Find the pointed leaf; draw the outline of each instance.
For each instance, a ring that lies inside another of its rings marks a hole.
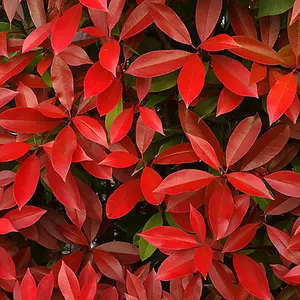
[[[22,300],[29,300],[36,299],[37,293],[36,283],[34,278],[31,273],[29,268],[28,268],[24,277],[23,278],[20,286],[21,290]]]
[[[146,126],[147,126],[154,131],[157,132],[161,133],[163,136],[164,134],[161,121],[159,117],[157,115],[155,111],[156,110],[148,109],[150,108],[140,106],[140,114],[141,118]]]
[[[116,40],[112,39],[111,39],[104,43],[100,50],[99,55],[99,60],[102,66],[116,77],[116,70],[119,59],[120,53],[120,48],[119,44]]]
[[[207,276],[207,274],[211,266],[213,258],[213,253],[211,248],[207,246],[199,247],[195,254],[194,259],[195,264],[197,268],[197,269],[204,278],[205,280]]]
[[[43,277],[39,283],[37,289],[37,299],[40,299],[42,296],[42,299],[46,300],[50,300],[52,295],[54,284],[54,279],[53,274],[51,271],[50,273]]]
[[[0,247],[0,278],[6,280],[11,280],[16,278],[16,271],[14,263],[11,257],[8,253],[4,248]]]
[[[150,145],[153,139],[155,132],[144,123],[141,117],[139,117],[136,124],[136,141],[137,147],[141,153],[142,154],[144,154]]]
[[[23,156],[24,155],[31,149],[32,145],[26,143],[20,142],[10,142],[12,143],[5,144],[0,146],[0,162],[7,162],[15,160]]]
[[[273,16],[268,16],[262,17],[258,20],[260,20],[260,32],[261,38],[263,43],[271,47],[273,47],[279,35],[280,29],[280,15],[275,15]]]
[[[199,212],[190,204],[190,222],[193,229],[196,234],[202,243],[204,244],[206,237],[206,225],[203,217],[201,213]]]
[[[120,151],[116,151],[109,154],[105,159],[98,163],[101,165],[104,165],[109,166],[115,168],[126,168],[131,166],[137,163],[139,160],[137,157],[127,152]]]

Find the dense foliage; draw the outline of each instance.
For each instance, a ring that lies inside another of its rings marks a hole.
[[[300,0],[96,0],[2,0],[0,20],[0,163],[0,299],[35,300],[63,299],[70,300],[170,300],[227,299],[231,300],[258,299],[300,299],[300,160],[298,156],[300,133],[299,109],[300,75],[297,69],[300,61]]]

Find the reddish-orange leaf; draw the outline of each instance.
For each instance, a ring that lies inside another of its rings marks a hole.
[[[299,44],[300,40],[299,33],[300,23],[300,19],[297,19],[293,24],[287,27],[288,39],[292,50],[295,55],[296,59],[296,64],[298,65],[299,62],[298,61],[300,53],[300,48]]]
[[[280,15],[277,15],[273,16],[265,16],[260,18],[260,31],[262,42],[272,48],[274,45],[279,35],[280,29]]]
[[[261,129],[262,124],[259,115],[255,115],[255,116],[247,118],[240,122],[231,135],[228,142],[226,150],[226,162],[227,168],[234,164],[246,154],[253,145],[259,134]]]
[[[119,59],[120,53],[120,47],[119,43],[115,40],[114,39],[110,39],[105,43],[104,43],[100,50],[99,55],[99,60],[102,66],[116,77],[116,70]]]
[[[208,217],[211,228],[215,239],[218,240],[222,238],[225,234],[229,225],[231,217],[234,212],[234,203],[231,191],[227,185],[220,185],[216,187],[209,200],[208,209]]]
[[[67,126],[61,130],[56,137],[52,149],[52,153],[51,160],[53,167],[55,170],[63,180],[65,183],[66,179],[72,161],[72,157],[77,147],[77,143],[76,136],[73,130],[70,126]]]
[[[262,180],[258,177],[250,173],[244,172],[234,172],[226,175],[230,183],[237,189],[246,194],[248,194],[254,196],[261,197],[269,199],[273,199],[265,185]]]
[[[0,247],[0,278],[6,280],[12,280],[16,278],[16,271],[14,263],[11,257],[8,253],[4,248]]]
[[[66,118],[67,116],[65,112],[63,111],[58,107],[49,103],[41,103],[36,109],[44,115],[50,118],[58,118],[56,119]]]
[[[218,78],[226,87],[228,89],[232,92],[241,96],[258,97],[257,92],[257,88],[256,84],[249,85],[250,79],[250,75],[251,75],[250,71],[239,62],[229,57],[220,55],[213,55],[212,58],[212,63],[213,69],[215,73]]]
[[[100,162],[99,161],[99,165],[104,165],[109,166],[115,168],[126,168],[131,166],[135,164],[139,161],[138,157],[130,153],[122,151],[117,151],[110,153],[105,159]]]
[[[233,257],[234,268],[237,274],[239,281],[249,293],[258,298],[267,300],[270,299],[270,294],[268,282],[266,275],[261,266],[257,264],[257,263],[247,256],[243,254],[235,254]]]
[[[126,283],[126,287],[129,294],[135,297],[136,297],[141,300],[147,300],[147,296],[146,291],[141,280],[138,277],[127,270]]]
[[[203,217],[201,213],[199,212],[190,204],[190,222],[193,229],[196,234],[202,243],[204,244],[206,236],[206,225]]]
[[[154,131],[157,132],[161,133],[163,136],[164,134],[162,126],[162,123],[160,119],[157,115],[155,111],[156,110],[151,109],[146,107],[140,106],[139,111],[140,109],[140,115],[142,120],[146,126],[147,126]]]
[[[143,196],[141,191],[140,184],[140,179],[135,179],[137,180],[132,180],[127,182],[120,186],[112,193],[108,199],[106,209],[106,213],[108,218],[113,219],[119,218],[125,215],[130,212]]]
[[[214,29],[219,18],[222,8],[222,0],[208,0],[204,1],[202,0],[198,0],[197,3],[195,20],[196,18],[196,26],[199,38],[200,38],[203,43],[210,35]]]
[[[114,79],[114,75],[108,71],[102,66],[100,62],[96,62],[88,71],[84,79],[84,92],[85,98],[89,98],[95,95],[97,95],[104,91],[110,86]]]
[[[25,275],[23,278],[20,286],[21,290],[22,300],[31,300],[36,299],[37,293],[37,289],[35,280],[31,273],[29,268],[28,267]]]
[[[205,71],[204,66],[201,60],[198,55],[191,55],[188,59],[184,64],[182,69],[179,74],[177,83],[179,91],[185,103],[187,108],[192,101],[199,95],[203,88],[205,79]]]
[[[167,35],[171,38],[178,42],[185,44],[192,44],[191,40],[190,35],[185,25],[174,11],[170,7],[163,4],[156,3],[152,2],[149,2],[149,7],[151,15],[156,26],[160,29]]]
[[[211,266],[213,258],[213,252],[211,248],[207,246],[202,246],[204,247],[200,247],[196,252],[194,257],[194,261],[197,268],[197,269],[204,278],[205,280],[207,276],[207,274]]]
[[[267,97],[267,109],[270,121],[270,124],[272,124],[280,118],[291,105],[295,97],[297,90],[297,84],[293,73],[289,73],[289,74],[282,76],[275,84],[271,89]]]
[[[267,67],[254,62],[252,65],[251,69],[250,84],[256,83],[261,81],[266,78],[267,74]]]
[[[226,113],[230,112],[240,105],[244,99],[244,96],[241,96],[233,93],[228,89],[225,87],[224,87],[221,92],[219,98],[218,97],[217,111],[216,115],[219,116]]]
[[[31,149],[32,145],[26,143],[20,142],[10,142],[12,143],[5,144],[1,146],[0,147],[0,162],[6,162],[18,159],[24,155]]]
[[[144,154],[146,150],[147,150],[151,143],[155,133],[152,129],[147,126],[146,126],[141,117],[139,117],[136,123],[136,144],[141,154]]]
[[[11,232],[17,232],[17,231],[13,226],[9,220],[5,218],[0,218],[0,234],[3,235],[7,234]]]
[[[64,51],[63,51],[58,55],[69,65],[74,66],[78,66],[86,64],[93,64],[93,63],[88,56],[84,49],[74,44],[69,45]]]
[[[38,158],[33,154],[21,163],[20,167],[17,172],[13,187],[14,197],[19,208],[20,209],[30,200],[34,193],[36,189],[39,180],[40,174],[40,163]]]
[[[38,105],[38,100],[34,92],[29,87],[25,85],[21,82],[19,82],[17,91],[18,93],[15,98],[15,102],[17,107],[21,107],[26,108],[26,107],[31,108],[36,108]]]
[[[157,193],[153,192],[161,183],[163,179],[162,178],[154,169],[147,167],[145,167],[142,173],[141,178],[141,188],[143,195],[148,203],[149,203],[153,205],[158,205],[162,202],[164,198],[164,194],[162,193]]]
[[[0,108],[2,107],[12,100],[18,93],[17,91],[13,91],[5,88],[0,88]]]
[[[205,50],[210,52],[219,51],[239,47],[239,46],[232,37],[226,34],[221,34],[217,35],[208,39],[201,44],[200,47]],[[201,2],[205,3],[204,1]],[[198,3],[202,1],[198,0],[200,1]]]
[[[90,8],[103,11],[107,11],[107,0],[80,0],[81,3],[85,6],[89,8]]]
[[[159,76],[170,73],[178,69],[183,66],[186,61],[191,54],[191,53],[185,51],[179,50],[157,50],[144,54],[136,59],[130,66],[126,72],[131,75],[144,78],[151,78],[157,76]]]
[[[144,78],[136,77],[136,91],[138,96],[139,102],[143,101],[143,100],[147,95],[149,91],[151,86],[152,80],[151,78]]]
[[[292,103],[287,110],[286,110],[284,114],[295,124],[296,124],[299,116],[300,110],[300,104],[299,99],[297,95],[298,94],[296,94]]]
[[[48,53],[40,60],[37,66],[37,71],[40,76],[42,76],[50,66],[52,63],[53,59],[53,55],[50,53]]]
[[[58,275],[58,283],[60,290],[62,294],[66,300],[71,300],[78,299],[80,294],[80,288],[78,280],[72,269],[63,261],[62,262],[61,267],[59,272]]]
[[[185,169],[176,172],[166,177],[154,192],[166,193],[165,194],[173,195],[188,192],[196,191],[208,185],[214,178],[214,176],[204,171],[191,169]]]
[[[134,115],[133,114],[133,110],[131,107],[130,109],[126,109],[120,114],[116,117],[111,126],[110,131],[110,139],[112,143],[115,143],[119,141],[125,137],[129,131],[131,127],[133,120]]]
[[[81,18],[82,10],[82,4],[77,4],[67,10],[56,22],[52,30],[51,43],[54,50],[55,54],[58,54],[68,47],[72,41],[74,36],[76,32]]]

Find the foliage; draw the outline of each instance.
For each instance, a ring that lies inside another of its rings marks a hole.
[[[0,299],[130,300],[267,299],[298,299],[300,279],[300,172],[298,151],[300,138],[299,103],[300,76],[298,71],[300,52],[300,1],[286,0],[78,0],[2,0],[0,31],[0,129]]]

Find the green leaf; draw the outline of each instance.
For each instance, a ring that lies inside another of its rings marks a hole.
[[[171,73],[165,75],[153,78],[152,81],[150,89],[150,92],[159,92],[167,90],[175,86],[177,82],[177,74],[173,73]]]
[[[42,79],[44,83],[50,87],[53,87],[51,78],[49,70],[46,70],[42,76]]]
[[[200,117],[202,119],[211,114],[216,107],[217,105],[217,101],[218,101],[217,97],[212,97],[210,98],[206,98],[202,100],[199,101],[194,110],[194,112],[198,114]]]
[[[269,199],[258,197],[256,197],[252,196],[251,198],[253,199],[256,204],[258,204],[259,208],[264,211],[265,211],[269,204],[271,200]]]
[[[156,95],[154,95],[149,99],[145,105],[147,107],[152,107],[162,102],[169,97],[172,93],[171,91],[167,91],[160,93]]]
[[[142,261],[146,260],[147,259],[152,256],[153,252],[154,253],[157,248],[150,244],[145,240],[142,238],[140,238],[139,243],[139,254]],[[161,213],[157,213],[154,215],[148,220],[143,229],[143,231],[145,231],[151,228],[158,226],[162,226],[163,224],[163,219]]]
[[[259,7],[258,16],[259,18],[264,16],[277,15],[281,14],[285,12],[290,9],[293,5],[294,4],[294,0],[260,0]]]
[[[175,227],[177,228],[182,229],[175,221],[171,215],[170,213],[165,213],[165,216],[167,221],[170,226]]]
[[[296,173],[300,173],[300,158],[298,157],[296,158],[292,161],[293,171],[298,172]]]
[[[112,124],[115,119],[123,110],[123,100],[121,97],[121,99],[117,105],[116,105],[114,109],[107,114],[106,115],[105,122],[105,126],[109,134],[110,130]]]

